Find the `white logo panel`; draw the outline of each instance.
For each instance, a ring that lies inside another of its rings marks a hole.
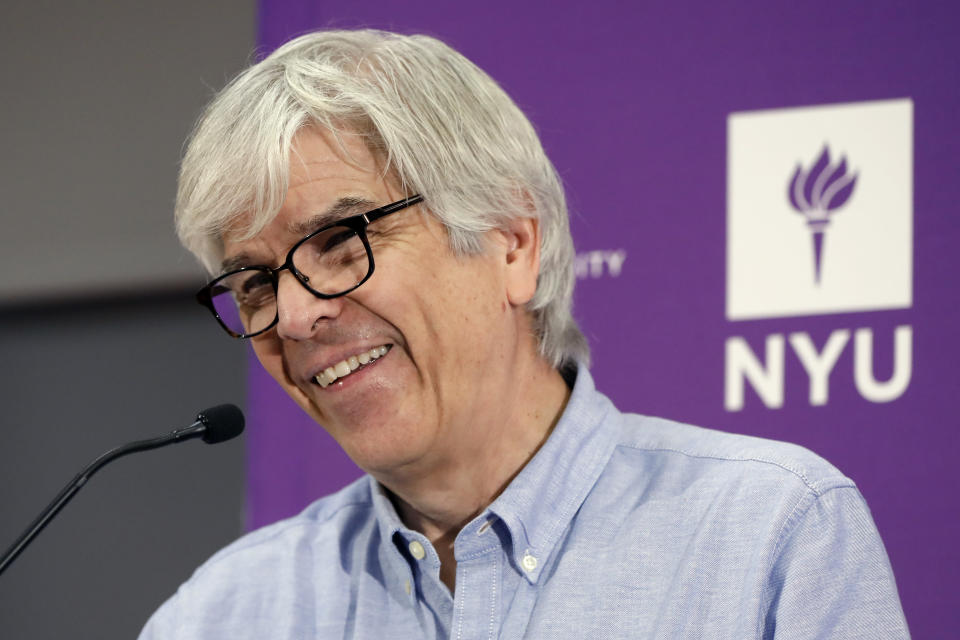
[[[912,100],[895,100],[736,113],[728,117],[727,240],[726,316],[733,320],[902,308],[912,305],[913,190],[912,179]]]

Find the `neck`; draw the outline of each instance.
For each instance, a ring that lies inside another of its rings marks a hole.
[[[453,557],[454,540],[463,526],[482,512],[509,484],[546,441],[564,409],[571,392],[560,374],[536,355],[512,374],[501,392],[507,395],[486,400],[486,406],[496,409],[484,418],[473,418],[469,429],[461,429],[456,432],[477,434],[476,438],[461,442],[441,461],[427,470],[377,479],[392,492],[398,513],[407,526],[422,533],[430,539],[441,558],[441,577],[452,591],[456,567]]]

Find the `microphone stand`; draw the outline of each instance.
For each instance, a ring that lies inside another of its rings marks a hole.
[[[203,436],[207,427],[205,416],[200,416],[198,420],[189,426],[159,437],[132,442],[107,451],[88,465],[69,483],[61,491],[0,558],[0,575],[14,561],[28,544],[33,540],[85,484],[94,473],[108,463],[120,457],[133,453],[158,448],[169,444]]]

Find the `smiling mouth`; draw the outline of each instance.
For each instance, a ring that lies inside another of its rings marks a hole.
[[[349,357],[329,367],[314,377],[314,382],[323,388],[325,388],[337,380],[342,379],[348,376],[352,373],[385,355],[389,350],[392,345],[382,345]]]

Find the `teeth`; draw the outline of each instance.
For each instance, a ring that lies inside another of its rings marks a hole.
[[[329,367],[315,376],[315,381],[324,389],[335,381],[348,375],[359,368],[385,355],[389,349],[385,344],[355,355],[339,362]]]

